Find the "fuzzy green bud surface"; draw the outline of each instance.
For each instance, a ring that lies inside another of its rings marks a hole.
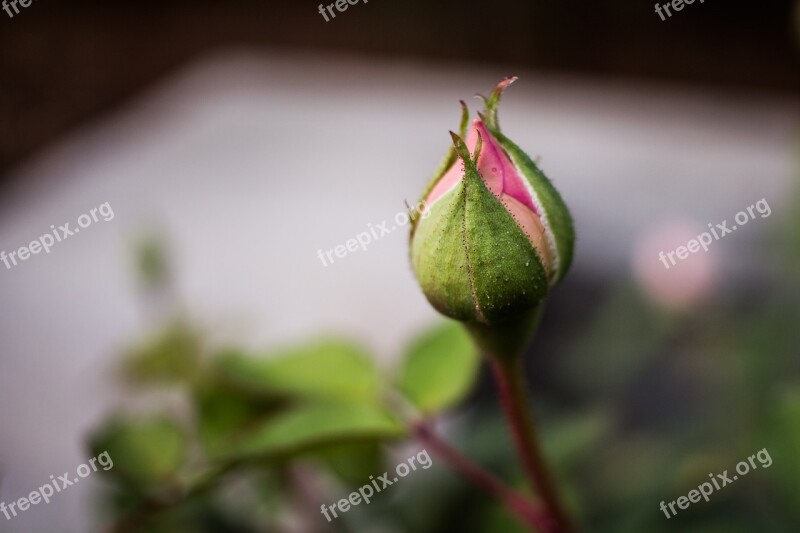
[[[470,123],[469,113],[464,103],[460,135],[451,132],[453,145],[444,163],[422,196],[426,206],[426,217],[414,219],[411,230],[411,263],[419,284],[430,303],[443,315],[484,328],[504,327],[511,323],[518,330],[521,321],[532,320],[551,289],[566,273],[572,260],[574,240],[572,219],[561,197],[549,180],[528,155],[501,133],[497,121],[497,109],[501,94],[516,78],[507,78],[500,83],[488,98],[483,98],[486,110]]]

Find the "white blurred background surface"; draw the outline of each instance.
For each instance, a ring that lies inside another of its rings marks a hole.
[[[124,398],[113,381],[114,358],[124,344],[149,328],[134,281],[131,245],[144,230],[162,231],[170,244],[179,291],[191,315],[227,338],[258,347],[290,342],[309,334],[334,331],[359,337],[390,365],[400,344],[435,316],[414,282],[407,258],[407,229],[402,228],[326,267],[316,252],[331,249],[405,209],[404,202],[414,203],[448,146],[448,130],[458,128],[460,98],[477,110],[476,90],[487,94],[498,80],[513,73],[521,78],[506,94],[500,116],[504,131],[531,155],[537,156],[573,211],[579,236],[575,267],[610,277],[630,271],[631,257],[643,234],[675,218],[697,222],[700,231],[765,197],[777,217],[795,168],[791,145],[800,114],[795,103],[740,94],[500,71],[403,63],[388,64],[337,56],[271,55],[231,49],[192,64],[118,111],[55,144],[16,172],[0,206],[0,250],[11,251],[106,201],[113,206],[115,220],[99,223],[9,270],[0,264],[0,479],[0,501],[11,502],[89,459],[83,445],[85,433]],[[9,521],[0,516],[0,530],[9,532],[84,531],[92,529],[91,491],[96,475]],[[715,254],[737,257],[770,223],[767,217],[716,243]]]

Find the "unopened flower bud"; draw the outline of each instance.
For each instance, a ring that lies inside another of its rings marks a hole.
[[[518,147],[500,132],[497,122],[497,107],[503,90],[517,78],[508,78],[500,83],[488,98],[483,98],[486,110],[469,124],[469,113],[464,102],[460,135],[451,132],[454,146],[422,197],[426,207],[426,217],[414,220],[411,231],[411,262],[419,283],[431,304],[444,315],[484,328],[519,322],[535,314],[552,287],[563,277],[570,265],[573,253],[574,233],[571,216],[559,194],[536,164]]]

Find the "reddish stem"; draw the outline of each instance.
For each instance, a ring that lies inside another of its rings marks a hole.
[[[423,422],[413,425],[414,434],[423,445],[445,461],[451,468],[476,486],[501,502],[509,512],[535,531],[548,532],[549,518],[539,510],[525,497],[503,483],[489,472],[459,452],[437,436]]]
[[[522,357],[517,357],[507,360],[492,356],[488,357],[496,380],[502,405],[525,473],[544,505],[550,519],[542,531],[548,533],[571,533],[575,531],[561,502],[552,476],[547,466],[537,438],[531,410],[526,395],[522,369]]]

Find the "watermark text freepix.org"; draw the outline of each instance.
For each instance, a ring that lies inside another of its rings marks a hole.
[[[0,252],[0,260],[5,265],[7,270],[26,260],[32,255],[36,255],[42,251],[49,255],[51,247],[78,233],[82,228],[86,228],[99,221],[98,213],[104,221],[112,221],[115,215],[108,201],[105,203],[79,216],[77,220],[77,227],[71,228],[69,222],[59,226],[51,225],[51,232],[43,234],[36,240],[32,241],[27,245],[6,253],[5,249]]]
[[[766,447],[736,465],[735,469],[737,473],[731,476],[728,475],[728,470],[724,470],[721,474],[708,474],[710,480],[700,484],[697,488],[690,490],[686,496],[682,496],[666,505],[663,500],[660,504],[660,508],[669,519],[677,513],[675,509],[676,504],[679,509],[687,509],[691,503],[698,503],[702,497],[708,503],[710,495],[716,490],[720,490],[740,477],[746,475],[751,469],[755,471],[758,467],[755,461],[756,458],[763,468],[769,468],[772,464],[772,460]]]
[[[424,449],[414,456],[409,457],[405,462],[398,464],[395,470],[396,476],[389,480],[390,473],[386,472],[375,480],[374,476],[369,476],[371,482],[352,492],[347,499],[342,499],[331,505],[321,504],[321,512],[330,523],[332,520],[329,512],[333,515],[333,519],[338,518],[337,509],[343,513],[348,511],[351,506],[356,506],[363,502],[368,505],[374,494],[399,481],[399,479],[407,476],[411,471],[415,471],[417,467],[416,461],[424,469],[429,469],[432,465],[432,460],[427,451]]]
[[[665,21],[666,19],[662,11],[666,12],[668,18],[672,18],[672,13],[670,9],[671,7],[675,12],[683,10],[684,6],[693,4],[695,0],[672,0],[669,2],[667,2],[662,5],[658,3],[655,4],[655,11],[660,17],[662,21]],[[699,0],[700,4],[704,3],[705,0]]]
[[[416,207],[409,209],[409,212],[400,212],[395,215],[394,219],[395,225],[389,227],[390,221],[384,221],[379,224],[368,223],[369,231],[365,231],[360,233],[353,238],[348,239],[346,242],[324,252],[324,255],[322,249],[318,249],[317,256],[325,267],[334,262],[333,254],[340,259],[345,257],[348,252],[354,252],[360,249],[366,251],[367,247],[373,240],[377,240],[391,233],[400,227],[405,226],[414,217],[419,216],[425,219],[430,213],[425,202],[421,201]]]
[[[32,492],[26,497],[22,497],[8,504],[0,501],[0,510],[8,520],[29,509],[31,505],[36,505],[43,501],[48,504],[52,496],[79,482],[81,478],[85,478],[98,470],[98,464],[106,471],[113,467],[113,462],[106,450],[96,457],[89,460],[87,464],[82,464],[76,468],[77,477],[71,477],[69,471],[58,477],[51,475],[50,481]]]
[[[761,198],[757,203],[747,207],[746,212],[744,210],[737,213],[734,219],[737,224],[729,227],[727,220],[715,225],[707,224],[712,233],[704,232],[698,235],[696,239],[692,239],[684,246],[680,246],[674,250],[665,254],[662,250],[659,254],[659,259],[664,265],[667,270],[671,267],[667,260],[668,258],[672,266],[676,265],[675,255],[680,260],[686,259],[690,253],[697,253],[702,247],[703,251],[708,251],[709,245],[713,242],[736,230],[737,228],[746,224],[752,219],[756,219],[755,212],[759,213],[763,219],[771,215],[771,209],[766,200]]]
[[[3,10],[7,13],[10,18],[13,18],[15,14],[19,14],[19,9],[16,4],[18,4],[26,8],[32,4],[33,0],[3,0],[1,5]],[[10,12],[13,7],[14,13]]]
[[[336,0],[335,2],[325,6],[323,4],[319,4],[318,8],[319,12],[327,23],[330,20],[326,11],[330,14],[330,18],[335,18],[336,16],[333,10],[334,6],[339,13],[346,11],[349,6],[358,4],[360,0]],[[369,0],[363,0],[366,5]]]

